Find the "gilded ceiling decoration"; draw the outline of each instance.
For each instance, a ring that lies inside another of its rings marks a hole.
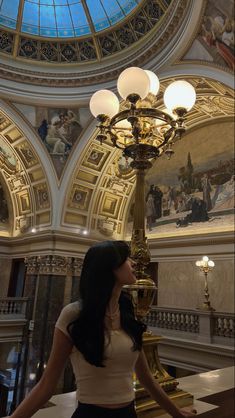
[[[5,153],[0,151],[0,157],[2,180],[11,197],[8,207],[12,207],[12,231],[8,234],[15,236],[29,232],[32,227],[48,230],[53,223],[53,228],[73,233],[76,231],[80,234],[88,234],[94,238],[99,239],[105,237],[119,238],[124,236],[131,208],[135,183],[135,173],[130,167],[130,161],[124,158],[121,153],[108,142],[102,145],[96,139],[97,131],[84,143],[83,149],[79,148],[80,143],[74,143],[73,150],[69,155],[61,180],[57,185],[55,196],[60,196],[60,200],[51,200],[52,192],[46,177],[44,161],[40,159],[30,141],[29,137],[25,137],[20,126],[16,125],[5,113],[1,112],[0,123],[0,133],[2,142],[5,146]],[[234,110],[234,98],[232,89],[214,80],[203,77],[191,77],[185,78],[195,87],[197,94],[197,101],[186,122],[188,134],[210,123],[232,121]],[[160,110],[164,108],[162,96],[166,86],[178,77],[162,80],[157,105]],[[38,143],[42,149],[41,139],[38,134]],[[47,153],[46,147],[43,147],[43,153]],[[72,164],[73,169],[68,176]],[[187,141],[187,134],[183,141]],[[83,137],[78,141],[84,141]],[[79,154],[76,149],[80,149]]]
[[[7,204],[9,215],[9,227],[6,233],[13,236],[28,232],[34,225],[50,225],[51,221],[51,211],[50,194],[43,168],[29,141],[18,127],[2,112],[0,112],[0,156],[1,182],[6,192]]]

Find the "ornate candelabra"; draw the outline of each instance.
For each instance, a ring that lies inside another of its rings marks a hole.
[[[97,137],[101,144],[105,141],[109,141],[116,147],[122,150],[124,156],[132,159],[131,165],[136,171],[136,179],[135,200],[131,246],[131,254],[136,263],[136,273],[137,281],[135,285],[125,287],[131,293],[137,317],[143,319],[149,311],[156,289],[155,283],[145,271],[150,261],[150,254],[145,233],[145,173],[152,165],[151,161],[165,153],[169,159],[174,154],[173,147],[174,143],[180,139],[185,130],[184,121],[187,113],[192,107],[196,99],[195,91],[192,85],[185,81],[179,80],[172,83],[165,90],[164,97],[165,111],[156,108],[157,101],[156,96],[159,89],[159,79],[153,72],[134,67],[130,67],[123,71],[118,78],[117,85],[118,91],[123,100],[121,108],[117,96],[110,90],[100,90],[94,93],[90,101],[90,111],[99,121],[99,133]],[[191,395],[176,389],[178,382],[166,372],[159,361],[157,346],[162,337],[146,333],[144,337],[144,348],[150,368],[154,376],[162,386],[179,405],[184,405],[192,402]],[[156,417],[160,412],[160,408],[146,393],[136,380],[136,406],[139,417]]]
[[[203,303],[202,309],[208,311],[212,311],[216,310],[211,306],[209,299],[208,280],[207,281],[208,273],[214,268],[215,264],[215,263],[206,256],[203,256],[201,260],[196,261],[196,266],[200,268],[200,269],[204,274],[205,278],[204,289],[204,293],[205,299]]]

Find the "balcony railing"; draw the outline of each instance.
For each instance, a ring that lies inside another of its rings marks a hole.
[[[235,334],[234,330],[235,326],[235,318],[234,314],[218,313],[214,313],[213,318],[213,335],[216,336],[227,338],[234,338]]]
[[[26,319],[27,314],[28,302],[28,298],[0,298],[0,320],[15,319]]]
[[[235,315],[232,313],[228,313],[200,310],[192,310],[172,308],[160,307],[153,306],[146,318],[146,322],[149,327],[153,329],[157,329],[163,335],[169,336],[172,335],[189,339],[218,344],[230,345],[234,343],[234,329]]]

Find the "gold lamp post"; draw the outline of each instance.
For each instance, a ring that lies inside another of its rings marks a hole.
[[[204,286],[204,295],[205,299],[203,303],[202,309],[208,311],[212,311],[216,310],[211,306],[210,300],[209,302],[209,298],[208,279],[207,281],[208,273],[214,268],[215,264],[214,261],[211,260],[207,257],[209,256],[203,256],[201,260],[196,261],[196,265],[204,274],[205,279]]]
[[[156,289],[155,283],[145,271],[150,261],[150,254],[145,233],[145,173],[152,165],[151,161],[165,153],[169,159],[174,153],[172,148],[175,142],[180,139],[185,130],[184,121],[187,113],[195,103],[196,97],[195,90],[191,84],[182,80],[171,83],[165,90],[164,97],[165,111],[159,110],[156,106],[159,83],[158,77],[152,72],[136,67],[131,67],[124,70],[119,76],[117,83],[117,89],[123,101],[120,110],[119,98],[110,90],[100,90],[94,93],[90,101],[90,111],[99,121],[99,133],[96,138],[102,143],[107,140],[112,142],[114,146],[122,150],[124,156],[132,159],[131,165],[136,171],[136,179],[135,200],[131,246],[131,254],[136,263],[136,273],[137,281],[135,285],[127,286],[127,290],[131,293],[136,312],[137,318],[144,318],[149,311]],[[176,389],[178,382],[165,371],[158,358],[157,345],[161,337],[146,333],[144,340],[144,348],[150,368],[154,376],[176,401],[181,406],[192,402],[192,396]],[[136,382],[136,405],[138,416],[148,418],[157,416],[160,412],[160,407],[150,399],[138,382]]]

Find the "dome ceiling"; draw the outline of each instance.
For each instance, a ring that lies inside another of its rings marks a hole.
[[[17,29],[21,32],[33,35],[38,35],[43,37],[64,38],[78,37],[91,34],[109,28],[124,19],[133,11],[142,0],[113,0],[111,3],[110,0],[25,0],[22,2],[19,0],[2,0],[0,8],[0,20],[1,24],[13,29]]]
[[[165,20],[170,20],[178,8],[177,4],[171,0],[117,0],[4,0],[0,0],[0,51],[15,58],[28,59],[52,63],[93,63],[125,50],[140,40],[156,26],[161,27],[165,25]]]

